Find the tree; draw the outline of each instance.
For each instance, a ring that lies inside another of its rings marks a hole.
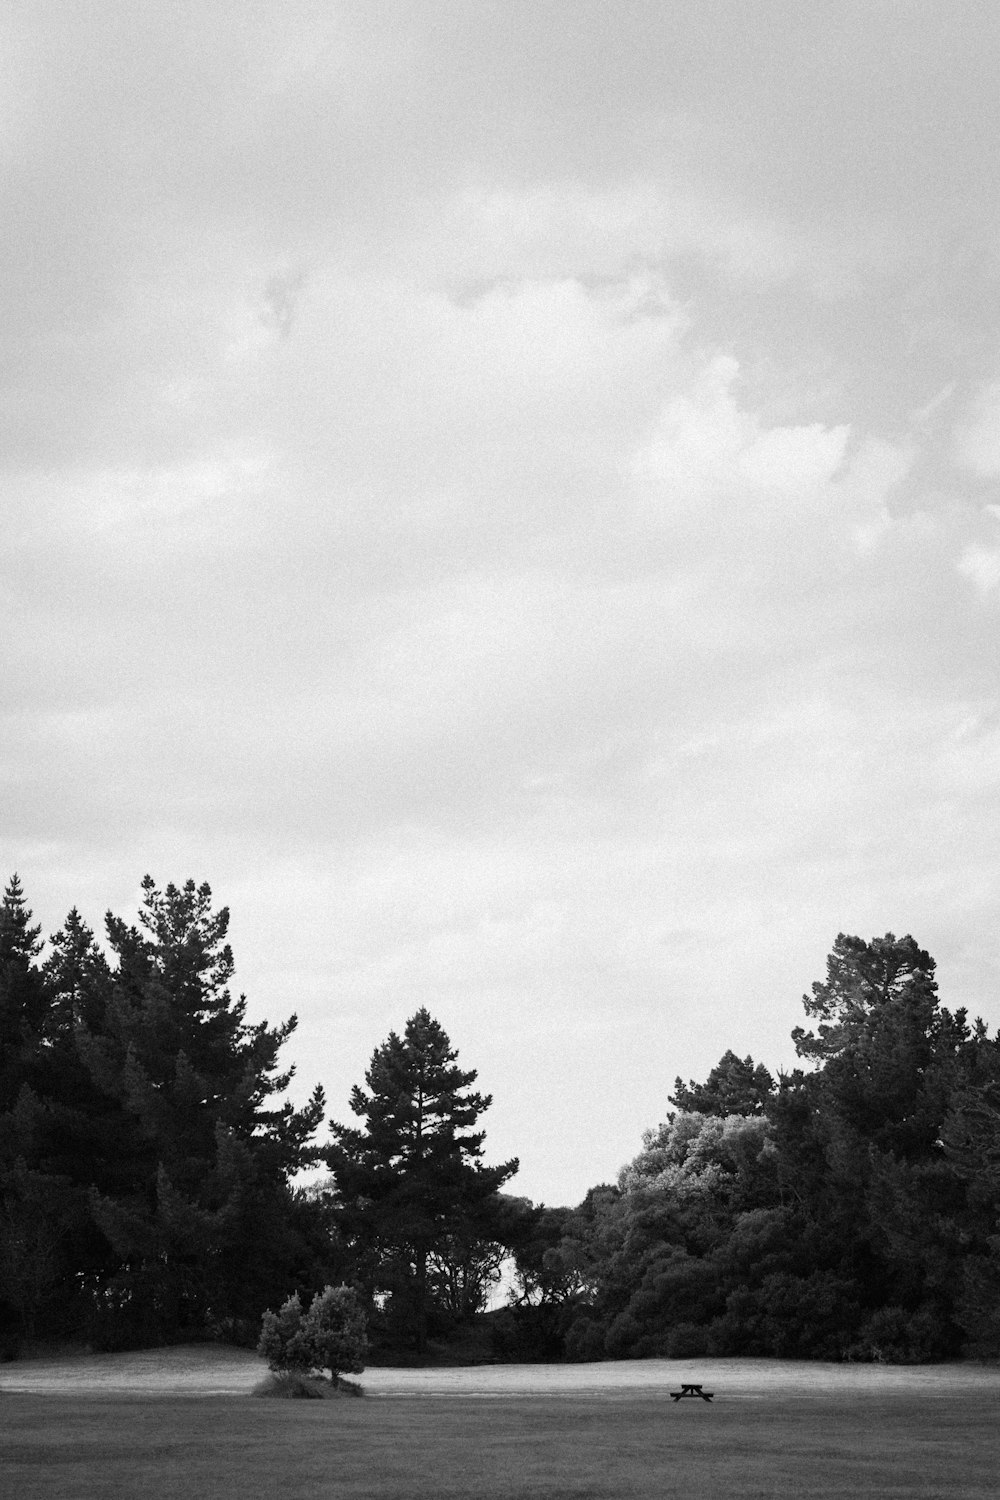
[[[563,1306],[577,1302],[585,1297],[590,1289],[580,1243],[577,1211],[573,1208],[536,1205],[525,1199],[507,1198],[505,1206],[506,1223],[503,1232],[514,1259],[515,1269],[509,1305],[524,1308]]]
[[[962,1217],[961,1294],[955,1315],[966,1336],[966,1353],[995,1360],[1000,1354],[1000,1039],[987,1040],[984,1035],[977,1050],[978,1074],[957,1092],[942,1134],[946,1158],[966,1188],[965,1212]]]
[[[355,1290],[345,1285],[329,1285],[315,1295],[308,1310],[304,1314],[299,1294],[293,1294],[282,1306],[277,1314],[269,1310],[263,1316],[258,1352],[266,1358],[269,1368],[275,1372],[296,1372],[307,1375],[315,1370],[328,1370],[334,1387],[343,1373],[359,1373],[364,1369],[368,1351],[365,1315]]]
[[[679,1110],[717,1116],[762,1114],[775,1086],[772,1076],[763,1064],[755,1064],[751,1056],[741,1059],[731,1050],[727,1050],[702,1085],[691,1081],[685,1086],[680,1077],[675,1078],[674,1093],[668,1100]]]
[[[939,1004],[934,960],[909,936],[899,939],[890,933],[869,943],[840,933],[827,962],[827,980],[815,983],[803,1002],[807,1014],[819,1021],[814,1033],[797,1027],[792,1034],[799,1055],[820,1065],[820,1084],[827,1115],[841,1127],[841,1134],[902,1156],[919,1157],[934,1149],[951,1095],[962,1074],[962,1057],[973,1040],[964,1009],[953,1014]]]
[[[494,1353],[500,1358],[519,1362],[542,1360],[549,1362],[563,1358],[567,1331],[588,1299],[591,1288],[587,1277],[588,1259],[578,1236],[576,1209],[534,1204],[530,1200],[501,1194],[502,1214],[499,1230],[514,1264],[507,1306],[494,1312],[490,1321]]]
[[[933,958],[910,937],[889,934],[867,941],[840,933],[828,959],[826,976],[804,999],[805,1012],[817,1022],[814,1032],[798,1028],[792,1034],[799,1055],[817,1065],[815,1073],[796,1072],[785,1080],[772,1110],[782,1178],[797,1183],[798,1196],[811,1221],[813,1242],[822,1241],[827,1269],[852,1283],[858,1321],[851,1357],[871,1357],[888,1349],[894,1358],[948,1357],[956,1352],[960,1335],[954,1319],[955,1289],[961,1284],[964,1189],[945,1157],[940,1136],[954,1096],[975,1069],[986,1040],[982,1022],[970,1029],[963,1009],[953,1014],[939,1004]]]
[[[13,1351],[25,1333],[80,1334],[106,1347],[170,1340],[183,1328],[247,1336],[274,1292],[291,1284],[314,1288],[330,1278],[334,1255],[326,1208],[291,1189],[290,1178],[319,1154],[311,1140],[324,1112],[319,1088],[302,1109],[276,1100],[292,1076],[278,1069],[278,1052],[296,1026],[294,1017],[280,1027],[247,1023],[245,997],[230,994],[233,957],[227,942],[228,911],[213,911],[208,885],[159,888],[146,877],[138,927],[107,914],[109,961],[75,908],[51,940],[47,959],[16,875],[0,904],[0,1344]]]
[[[185,1328],[256,1321],[268,1297],[289,1275],[289,1178],[318,1154],[309,1143],[323,1115],[324,1100],[318,1087],[304,1109],[271,1102],[289,1083],[292,1071],[278,1072],[278,1052],[297,1024],[294,1016],[278,1027],[246,1022],[246,998],[229,992],[235,964],[227,941],[228,909],[213,911],[209,885],[168,886],[162,891],[146,876],[138,929],[108,913],[105,930],[118,965],[107,975],[94,965],[70,964],[68,954],[79,955],[80,935],[67,942],[65,994],[73,994],[77,1045],[92,1083],[115,1112],[104,1140],[119,1152],[113,1171],[101,1163],[90,1192],[93,1217],[113,1252],[113,1267],[92,1289],[96,1339],[106,1343],[158,1342]]]
[[[50,1050],[46,1037],[50,997],[39,960],[42,944],[16,873],[6,885],[0,905],[0,1346],[6,1354],[15,1354],[22,1338],[37,1332],[37,1322],[59,1286],[64,1268],[64,1249],[71,1216],[65,1183],[48,1168],[52,1122],[47,1094],[50,1086]]]
[[[5,889],[0,907],[0,1110],[12,1109],[22,1086],[31,1079],[37,1065],[43,1038],[48,1002],[43,976],[37,960],[41,951],[40,927],[31,925],[32,913],[26,904],[23,889],[15,872]]]
[[[349,1100],[354,1114],[365,1121],[364,1129],[331,1123],[334,1144],[325,1153],[341,1203],[340,1220],[345,1237],[355,1248],[359,1276],[367,1282],[370,1294],[388,1292],[402,1324],[421,1353],[426,1346],[431,1295],[429,1271],[433,1259],[447,1261],[454,1244],[489,1238],[496,1192],[518,1170],[516,1159],[493,1168],[482,1165],[484,1132],[473,1129],[492,1097],[469,1091],[478,1073],[457,1067],[457,1052],[442,1028],[423,1007],[408,1020],[402,1038],[394,1032],[375,1051],[365,1075],[367,1091],[356,1085]]]
[[[497,1237],[490,1237],[491,1231],[481,1215],[479,1224],[473,1223],[465,1232],[452,1234],[439,1241],[428,1255],[427,1287],[429,1302],[448,1319],[457,1324],[466,1322],[485,1309],[492,1291],[499,1285],[509,1253],[508,1247]],[[500,1234],[499,1222],[494,1235]]]
[[[593,1190],[589,1213],[575,1211],[581,1253],[593,1290],[564,1338],[567,1356],[737,1354],[913,1361],[954,1357],[965,1338],[965,1350],[993,1358],[1000,1346],[1000,1041],[939,1004],[932,958],[911,938],[890,934],[867,941],[841,934],[804,1006],[813,1027],[792,1033],[804,1065],[771,1081],[767,1070],[728,1051],[703,1085],[677,1083],[667,1123],[644,1135],[644,1149],[619,1175],[617,1191]]]

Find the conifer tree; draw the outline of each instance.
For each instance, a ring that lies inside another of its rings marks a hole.
[[[0,1111],[13,1108],[20,1090],[35,1071],[41,1046],[48,1002],[38,958],[41,951],[40,926],[32,925],[32,914],[26,903],[23,889],[16,872],[6,886],[0,906]]]
[[[15,1352],[23,1336],[31,1335],[64,1274],[64,1245],[73,1213],[66,1182],[53,1174],[50,1162],[52,1123],[49,1095],[52,1087],[50,1049],[48,1042],[50,996],[39,960],[41,952],[40,927],[34,924],[17,874],[10,879],[0,904],[0,1346],[7,1353]]]
[[[675,1079],[673,1094],[668,1101],[681,1111],[720,1116],[762,1114],[775,1086],[773,1077],[763,1064],[755,1064],[751,1055],[742,1060],[729,1048],[711,1071],[703,1085],[690,1080],[686,1086],[679,1076]]]
[[[256,1320],[261,1306],[288,1280],[290,1176],[317,1156],[310,1142],[325,1109],[319,1087],[303,1109],[272,1102],[291,1080],[292,1070],[278,1072],[278,1052],[296,1026],[295,1016],[277,1027],[246,1022],[246,998],[229,992],[235,964],[227,938],[228,909],[213,911],[209,885],[159,888],[146,876],[138,928],[107,914],[108,943],[116,959],[100,1014],[88,1014],[88,994],[78,997],[77,1045],[95,1088],[117,1108],[117,1169],[96,1179],[90,1195],[93,1217],[114,1252],[115,1271],[97,1289],[94,1303],[105,1326],[96,1333],[105,1342],[148,1342],[171,1337],[178,1329]]]
[[[356,1085],[349,1100],[354,1113],[365,1121],[364,1129],[331,1123],[335,1144],[325,1153],[341,1200],[341,1229],[356,1249],[358,1269],[371,1291],[390,1290],[396,1302],[405,1305],[404,1320],[419,1352],[426,1346],[429,1303],[428,1262],[435,1249],[445,1251],[452,1237],[485,1232],[497,1191],[518,1170],[516,1159],[493,1168],[482,1165],[484,1132],[474,1128],[492,1098],[470,1090],[477,1071],[461,1069],[447,1034],[423,1007],[408,1020],[402,1038],[394,1032],[375,1051],[365,1076],[367,1091]]]

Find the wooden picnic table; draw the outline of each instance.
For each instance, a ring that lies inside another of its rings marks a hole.
[[[682,1383],[681,1390],[676,1392],[670,1392],[671,1399],[676,1402],[684,1398],[700,1399],[710,1402],[713,1398],[714,1392],[706,1392],[701,1384],[687,1383]]]

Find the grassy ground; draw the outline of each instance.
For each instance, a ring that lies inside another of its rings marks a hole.
[[[75,1384],[42,1392],[12,1388],[9,1366],[0,1393],[0,1470],[3,1493],[22,1500],[184,1500],[205,1494],[215,1500],[311,1500],[315,1497],[363,1497],[367,1500],[580,1500],[721,1500],[849,1497],[853,1500],[996,1500],[998,1372],[941,1369],[930,1379],[877,1381],[878,1372],[845,1370],[843,1382],[802,1378],[828,1368],[753,1361],[710,1375],[718,1393],[713,1404],[668,1401],[666,1385],[711,1373],[656,1361],[663,1386],[613,1384],[611,1377],[636,1365],[589,1367],[591,1385],[574,1390],[577,1371],[547,1374],[548,1389],[517,1394],[519,1380],[539,1379],[538,1371],[506,1371],[506,1392],[476,1392],[476,1372],[469,1372],[468,1393],[384,1394],[361,1401],[305,1402],[255,1400],[241,1394],[88,1393]]]

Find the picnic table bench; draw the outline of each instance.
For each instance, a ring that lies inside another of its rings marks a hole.
[[[676,1402],[684,1398],[701,1399],[709,1402],[713,1399],[714,1392],[705,1392],[701,1384],[683,1383],[680,1391],[670,1392],[671,1399]]]

